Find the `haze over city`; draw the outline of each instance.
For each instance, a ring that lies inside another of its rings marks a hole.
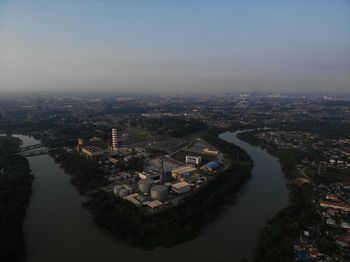
[[[350,2],[346,0],[246,1],[158,1],[61,1],[0,1],[0,92],[21,92],[44,91],[48,92],[87,91],[137,92],[141,93],[208,92],[321,92],[348,93],[350,84]]]

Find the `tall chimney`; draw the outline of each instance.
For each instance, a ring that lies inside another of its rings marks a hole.
[[[112,148],[114,151],[118,149],[118,141],[117,128],[112,128]]]

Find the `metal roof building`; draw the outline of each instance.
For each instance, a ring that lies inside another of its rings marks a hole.
[[[220,167],[220,164],[219,163],[215,161],[212,161],[208,163],[202,167],[202,168],[211,172],[214,171]]]

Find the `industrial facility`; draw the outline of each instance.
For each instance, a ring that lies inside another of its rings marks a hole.
[[[97,162],[99,168],[103,170],[106,174],[110,183],[112,183],[103,190],[109,191],[117,197],[128,201],[146,212],[154,213],[177,205],[182,198],[209,182],[211,178],[211,174],[217,173],[222,167],[218,160],[206,162],[202,159],[208,159],[206,150],[210,149],[210,154],[220,154],[203,140],[196,140],[187,147],[184,148],[185,152],[192,152],[196,154],[183,154],[183,158],[175,159],[167,155],[160,153],[151,155],[146,148],[138,146],[136,147],[124,146],[119,144],[118,130],[115,128],[111,128],[111,139],[109,144],[103,143],[97,139],[78,139],[77,150],[81,155]]]

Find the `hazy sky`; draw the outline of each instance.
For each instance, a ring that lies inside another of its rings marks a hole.
[[[207,0],[94,0],[61,0],[33,1],[0,0],[0,91],[59,91],[70,90],[160,91],[164,92],[171,91],[271,91],[275,92],[306,91],[350,92],[350,0],[344,0]]]

